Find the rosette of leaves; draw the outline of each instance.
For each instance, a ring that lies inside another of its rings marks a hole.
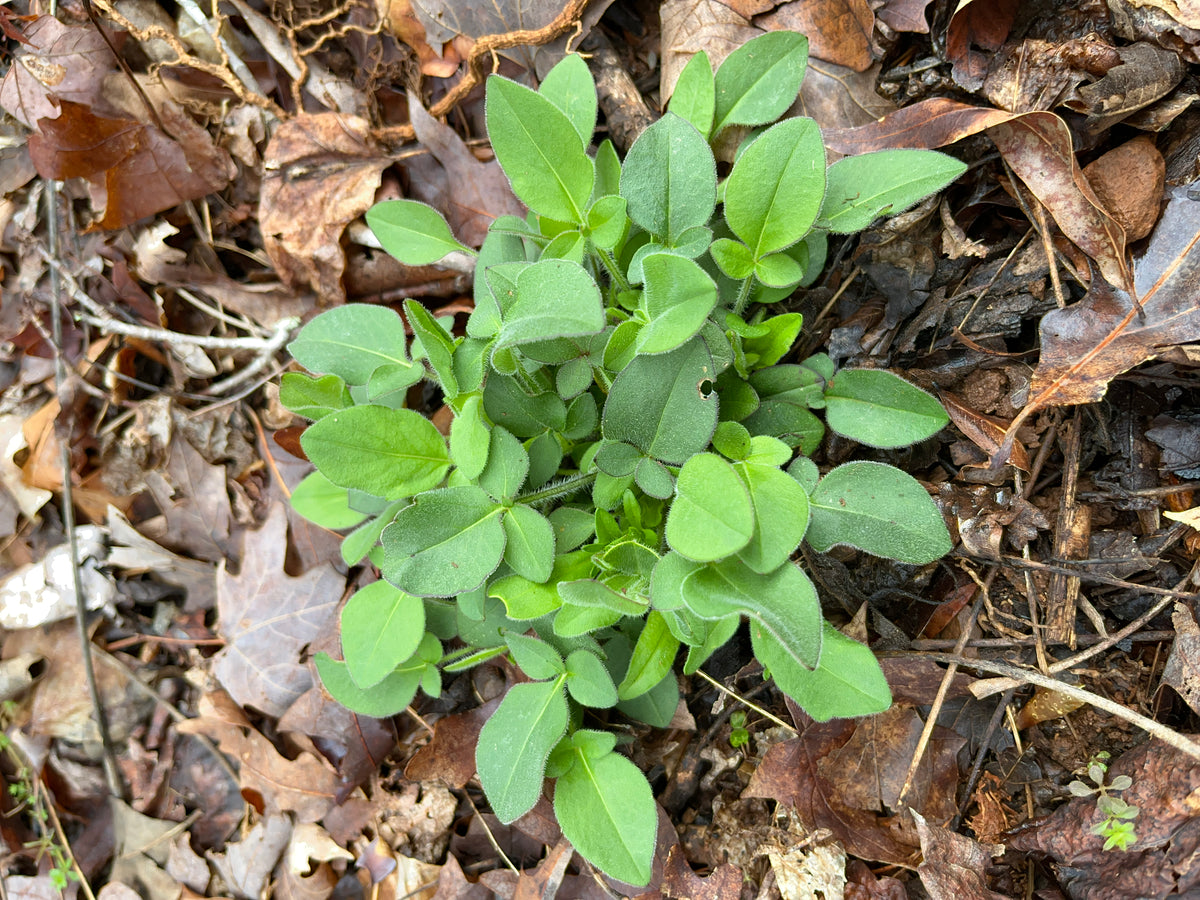
[[[437,211],[408,199],[379,203],[366,217],[384,248],[408,265],[431,264],[452,252],[475,255],[474,306],[463,335],[413,301],[404,302],[404,319],[388,308],[348,305],[317,315],[289,349],[310,374],[284,374],[280,400],[311,421],[300,442],[317,469],[294,493],[295,508],[322,525],[347,531],[341,552],[349,565],[368,559],[384,576],[350,598],[341,615],[342,660],[319,654],[316,665],[331,696],[358,713],[383,717],[402,711],[418,690],[437,696],[443,676],[506,654],[528,679],[512,687],[480,733],[478,777],[496,816],[508,823],[530,810],[550,780],[559,825],[583,856],[616,880],[644,886],[650,877],[658,821],[650,786],[604,727],[614,711],[657,726],[666,726],[678,704],[677,672],[692,673],[748,619],[754,652],[782,689],[817,719],[880,712],[890,704],[889,688],[871,651],[824,623],[814,585],[792,558],[804,539],[818,552],[840,544],[919,565],[935,560],[951,548],[947,529],[922,485],[896,467],[853,461],[821,474],[810,457],[827,429],[872,447],[902,447],[934,436],[948,421],[937,400],[887,371],[837,371],[827,355],[786,362],[803,323],[797,313],[771,314],[770,305],[812,281],[823,266],[827,234],[854,232],[941,189],[964,171],[964,164],[936,152],[895,150],[827,164],[819,130],[810,118],[779,119],[798,95],[808,44],[800,34],[772,31],[739,49],[714,73],[703,52],[686,65],[667,113],[639,137],[622,162],[608,140],[592,146],[597,110],[595,87],[583,59],[568,55],[535,90],[494,75],[487,84],[486,117],[495,155],[530,214],[497,218],[479,252],[460,244]],[[447,437],[404,401],[418,380],[432,381],[453,415]],[[735,161],[722,178],[711,147],[734,128],[744,135]]]

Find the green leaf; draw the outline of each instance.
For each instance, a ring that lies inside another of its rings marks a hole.
[[[528,473],[530,463],[528,453],[518,438],[505,428],[497,426],[493,428],[488,459],[483,471],[478,478],[478,485],[498,501],[511,501],[523,484]]]
[[[804,269],[788,252],[777,252],[768,254],[756,261],[754,271],[757,280],[768,287],[775,288],[792,288],[799,284],[803,278]]]
[[[635,482],[642,491],[651,497],[663,500],[669,499],[673,495],[675,487],[675,480],[668,469],[662,463],[648,457],[644,457],[638,461],[634,471]]]
[[[330,481],[343,487],[356,489],[391,500],[424,491],[441,482],[449,467],[449,458],[445,441],[431,422],[412,410],[395,410],[377,406],[364,405],[342,410],[327,416],[310,426],[301,436],[301,444],[307,456]]]
[[[480,395],[473,395],[467,398],[451,423],[449,441],[450,455],[461,474],[471,480],[477,479],[486,465],[490,443],[490,426],[484,417]]]
[[[693,339],[677,349],[661,354],[636,356],[614,380],[605,403],[602,428],[605,438],[631,443],[647,454],[666,463],[678,465],[706,447],[716,426],[718,415],[717,397],[711,390],[712,381],[716,376],[710,353],[703,340]]]
[[[549,100],[566,115],[577,132],[584,148],[590,145],[597,118],[597,96],[593,78],[584,59],[576,52],[567,55],[550,70],[542,81],[538,94]]]
[[[757,573],[767,574],[785,563],[800,544],[807,529],[809,516],[809,500],[806,492],[795,479],[775,467],[742,463],[736,466],[746,483],[754,509],[754,532],[749,544],[738,553],[741,560]]]
[[[621,167],[620,159],[611,140],[606,138],[599,143],[595,156],[595,168],[596,174],[595,185],[593,189],[593,201],[600,198],[619,194]]]
[[[671,672],[680,643],[668,628],[662,614],[653,609],[647,617],[645,624],[634,647],[628,669],[617,690],[619,700],[628,700],[646,693]]]
[[[892,698],[888,683],[875,656],[868,647],[843,635],[828,623],[824,623],[822,647],[818,666],[814,669],[807,669],[796,664],[774,637],[755,624],[751,625],[751,638],[755,656],[769,671],[780,690],[789,696],[816,721],[868,715],[884,711],[890,707]]]
[[[486,120],[488,134],[497,159],[511,183],[515,194],[532,210],[541,215],[564,222],[582,223],[595,178],[593,161],[587,156],[573,122],[549,100],[533,91],[505,78],[497,76],[488,78],[486,89]]]
[[[281,375],[279,399],[283,405],[296,414],[312,420],[318,420],[332,412],[349,407],[353,404],[350,392],[342,378],[336,375],[328,375],[317,378],[301,373],[291,372]]]
[[[582,636],[609,627],[621,619],[624,614],[600,607],[575,606],[568,603],[560,608],[554,618],[553,627],[555,635],[566,638]]]
[[[310,321],[287,347],[293,357],[311,372],[336,374],[352,385],[365,385],[376,367],[387,364],[415,367],[406,354],[407,339],[403,322],[397,314],[382,305],[348,304],[325,311]]]
[[[404,303],[406,317],[427,357],[447,401],[453,400],[460,392],[453,366],[453,356],[455,348],[455,340],[422,304],[410,299]]]
[[[554,434],[547,432],[525,443],[530,459],[530,467],[524,487],[526,491],[536,490],[546,484],[558,471],[563,459],[563,448]]]
[[[535,582],[544,582],[550,579],[555,557],[554,531],[549,521],[540,513],[528,506],[518,504],[509,509],[502,521],[506,539],[504,560],[516,574]]]
[[[747,489],[731,465],[715,454],[701,452],[688,460],[681,469],[676,484],[676,496],[668,515],[665,534],[667,541],[673,550],[694,561],[703,562],[718,560],[737,552],[748,544],[754,533],[754,511]]]
[[[536,637],[510,632],[505,635],[505,641],[517,665],[525,675],[534,680],[542,680],[554,678],[565,673],[566,669],[561,655],[548,643]]]
[[[824,391],[826,424],[835,432],[870,447],[891,448],[908,446],[937,434],[950,421],[947,413],[933,396],[887,370],[844,370],[836,375]]]
[[[706,225],[715,208],[717,175],[715,160],[706,140],[690,122],[669,111],[657,122],[645,129],[630,148],[622,168],[620,192],[627,202],[629,219],[670,245],[687,228]]]
[[[726,560],[699,569],[684,580],[682,588],[683,598],[688,609],[700,618],[719,619],[735,613],[750,616],[775,637],[797,663],[809,667],[816,666],[821,652],[822,619],[819,601],[814,587],[804,572],[794,565],[786,564],[766,575],[754,572],[738,560]]]
[[[690,122],[707,142],[712,129],[715,107],[715,88],[713,71],[707,53],[702,50],[693,55],[680,73],[669,102],[669,111]]]
[[[405,593],[385,581],[377,581],[358,590],[347,602],[340,615],[340,629],[343,653],[350,675],[359,687],[368,688],[381,682],[402,663],[416,653],[425,631],[425,607],[422,599]]]
[[[641,771],[628,759],[614,752],[593,758],[579,751],[576,764],[556,780],[554,799],[555,814],[564,835],[581,855],[610,877],[632,885],[644,886],[650,882],[658,824],[657,812],[651,789]]]
[[[371,373],[366,386],[367,399],[371,404],[385,405],[391,408],[400,408],[404,406],[408,389],[421,380],[425,373],[424,367],[418,363],[414,362],[409,364],[387,364],[379,366]]]
[[[497,349],[546,339],[594,334],[603,330],[605,318],[599,290],[591,276],[576,262],[560,259],[544,259],[523,269],[517,277],[515,301],[503,312],[503,324],[495,343]]]
[[[416,595],[449,597],[470,591],[477,587],[498,567],[503,556],[506,538],[500,517],[503,508],[494,503],[483,490],[472,485],[462,485],[419,494],[413,504],[400,511],[393,523],[384,530],[382,537],[384,552],[381,569],[388,580],[405,591]]]
[[[541,260],[559,259],[581,264],[587,247],[586,240],[581,231],[570,231],[559,234],[546,246],[542,253]]]
[[[321,527],[336,530],[355,527],[367,518],[365,514],[350,508],[347,489],[336,485],[318,471],[314,471],[304,478],[293,491],[291,501],[293,507],[300,515]]]
[[[563,688],[565,675],[550,681],[518,684],[513,686],[481,730],[476,751],[476,763],[479,780],[496,816],[506,825],[532,809],[541,793],[546,762],[550,752],[565,732],[568,721],[568,707]]]
[[[369,520],[344,537],[341,547],[341,554],[344,562],[350,566],[357,565],[376,545],[384,528],[392,521],[399,510],[408,504],[408,499],[402,499],[389,504],[382,513]]]
[[[730,54],[721,65],[715,76],[715,107],[713,136],[719,135],[723,128],[732,125],[759,126],[780,118],[796,99],[803,78],[808,56],[808,41],[803,35],[788,31],[772,31],[752,39]]]
[[[597,468],[609,475],[615,477],[622,477],[632,474],[639,459],[644,458],[637,448],[629,444],[617,441],[606,440],[601,442],[593,460]]]
[[[625,615],[637,616],[646,613],[646,604],[640,600],[628,597],[599,580],[589,578],[558,583],[558,593],[564,602],[580,608],[599,608]]]
[[[647,693],[633,699],[619,702],[617,709],[625,715],[657,728],[665,728],[670,724],[679,705],[680,695],[675,673],[670,673]],[[632,654],[632,645],[624,635],[618,634],[603,645],[607,657],[605,664],[611,673],[622,674],[627,670]]]
[[[693,627],[697,638],[690,646],[682,670],[683,675],[692,675],[706,662],[709,657],[728,642],[739,629],[741,621],[740,615],[730,615],[723,619],[713,620],[705,620],[694,617]],[[674,614],[689,618],[689,613],[685,610]]]
[[[700,568],[700,564],[689,560],[677,552],[671,551],[662,556],[656,564],[651,579],[650,592],[652,604],[655,609],[665,611],[677,610],[683,607],[682,586],[684,580]]]
[[[346,663],[334,659],[324,652],[318,652],[313,659],[325,689],[335,701],[355,713],[374,718],[388,718],[404,710],[411,702],[419,686],[424,665],[408,670],[394,672],[375,685],[365,689],[358,686],[351,677]]]
[[[521,621],[535,620],[553,612],[562,606],[562,600],[558,593],[557,586],[561,581],[587,577],[592,570],[589,553],[567,553],[556,558],[549,579],[543,583],[537,583],[518,575],[509,575],[493,580],[488,587],[488,595],[499,599],[504,603],[509,619]]]
[[[751,451],[751,436],[748,430],[738,422],[725,421],[719,423],[712,439],[712,447],[730,460],[736,461],[745,459]]]
[[[932,562],[949,552],[952,545],[944,521],[928,493],[913,477],[889,465],[866,461],[858,461],[841,465],[829,472],[818,484],[811,496],[812,521],[806,538],[819,553],[838,545],[848,545],[876,555],[915,564]]]
[[[659,253],[647,256],[643,261],[645,284],[643,303],[650,320],[641,330],[638,337],[638,353],[651,354],[667,352],[682,345],[698,333],[717,303],[717,287],[705,271],[694,261],[680,256]]]
[[[623,240],[628,231],[627,205],[625,199],[619,196],[610,195],[599,198],[588,211],[589,236],[594,245],[601,249],[612,250]]]
[[[594,517],[585,510],[566,506],[554,509],[548,517],[554,529],[556,548],[561,553],[573,550],[585,542],[594,532]]]
[[[788,353],[800,333],[804,317],[798,313],[786,313],[765,319],[761,324],[769,330],[763,336],[743,339],[743,349],[748,356],[752,354],[757,357],[754,363],[754,368],[763,368],[777,364],[782,357]]]
[[[847,234],[864,230],[879,216],[900,214],[930,195],[942,190],[966,171],[967,164],[945,154],[930,150],[910,149],[894,149],[841,158],[829,167],[827,175],[828,188],[817,223],[819,227],[836,233]]]
[[[365,217],[368,225],[386,251],[401,262],[411,266],[422,266],[436,263],[452,252],[464,252],[473,256],[475,252],[455,239],[447,222],[439,212],[426,204],[414,200],[399,199],[379,202],[367,210]]]
[[[740,281],[753,275],[755,267],[753,252],[743,243],[727,238],[719,238],[713,242],[709,249],[712,258],[722,272],[730,278],[736,281]]]
[[[483,394],[483,404],[488,417],[492,422],[505,427],[521,438],[534,437],[547,430],[563,431],[567,424],[567,410],[564,402],[554,391],[546,391],[531,397],[525,393],[515,378],[493,374],[486,379]]]
[[[568,693],[581,705],[593,708],[610,708],[618,703],[618,693],[611,676],[598,656],[589,650],[577,649],[568,654],[566,664]]]
[[[725,219],[733,233],[749,247],[757,260],[769,254],[787,247],[804,237],[815,221],[825,192],[825,153],[819,129],[814,121],[808,118],[792,118],[774,125],[757,138],[738,159],[725,185]]]

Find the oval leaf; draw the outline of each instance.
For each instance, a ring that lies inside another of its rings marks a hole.
[[[311,372],[336,374],[352,385],[365,385],[373,371],[381,365],[394,365],[420,369],[406,354],[407,339],[403,322],[398,315],[386,307],[366,304],[347,304],[322,313],[305,325],[297,338],[288,345],[288,350],[297,361]]]
[[[715,160],[706,140],[689,121],[669,111],[657,122],[645,129],[630,148],[622,169],[620,193],[626,199],[629,218],[670,246],[688,228],[706,225],[715,208],[717,175]]]
[[[949,421],[947,413],[934,397],[890,372],[879,370],[846,370],[837,373],[824,392],[826,424],[836,433],[871,447],[891,448],[908,446],[937,434]]]
[[[425,607],[422,599],[399,590],[386,581],[377,581],[358,590],[347,602],[340,615],[340,629],[343,652],[351,677],[360,688],[368,688],[379,683],[416,652],[425,631]]]
[[[486,120],[488,134],[497,159],[511,183],[514,192],[531,210],[555,220],[582,224],[595,177],[593,162],[586,154],[577,131],[571,120],[548,99],[525,87],[503,77],[493,76],[486,81]]]
[[[452,252],[464,252],[474,256],[474,251],[457,241],[443,216],[429,205],[414,200],[399,199],[378,202],[365,213],[366,221],[385,251],[406,265],[421,266],[436,263]]]
[[[551,681],[517,684],[507,694],[481,730],[476,748],[476,763],[479,780],[496,816],[506,824],[520,817],[534,806],[541,793],[547,757],[565,732],[568,720],[568,707],[563,688],[564,676]]]
[[[419,686],[424,666],[408,671],[396,671],[380,682],[368,688],[360,688],[351,677],[346,663],[334,659],[324,652],[318,652],[314,658],[315,665],[325,689],[335,701],[355,713],[374,718],[388,718],[404,710],[411,702]]]
[[[575,764],[556,781],[554,800],[555,815],[564,835],[585,858],[610,877],[629,884],[643,886],[648,884],[651,876],[658,824],[657,812],[651,789],[641,771],[628,759],[614,752],[591,758],[578,750]]]
[[[431,422],[412,410],[365,405],[331,413],[309,427],[301,436],[301,444],[307,456],[330,481],[342,487],[355,489],[390,500],[427,490],[441,482],[449,467],[446,442]]]
[[[737,552],[749,543],[754,533],[754,510],[746,487],[730,464],[713,453],[701,453],[691,458],[681,469],[676,484],[676,495],[667,519],[665,536],[671,548],[686,558],[699,562],[716,561]]]
[[[772,31],[752,39],[730,54],[721,65],[715,76],[715,108],[713,136],[729,125],[757,126],[776,120],[793,104],[800,88],[808,58],[808,39],[802,35],[789,31]]]
[[[725,186],[725,216],[730,229],[748,246],[757,259],[789,246],[802,238],[811,228],[817,217],[825,191],[825,153],[819,129],[811,118],[792,118],[774,125],[754,141],[737,160]]]
[[[419,596],[450,597],[476,589],[499,565],[505,549],[505,532],[500,522],[501,507],[493,502],[484,491],[472,485],[462,485],[421,493],[413,504],[403,509],[383,532],[382,541],[384,552],[381,569],[387,580],[406,591]]]
[[[811,496],[812,519],[806,538],[817,552],[825,552],[837,545],[848,545],[876,555],[915,564],[931,563],[951,550],[951,541],[942,517],[926,490],[911,476],[891,466],[870,461],[859,461],[844,464],[830,471],[817,485]]]
[[[817,225],[832,232],[846,234],[861,231],[881,216],[901,213],[930,195],[942,190],[966,171],[966,164],[948,155],[931,150],[897,149],[874,152],[840,159],[829,167],[827,175],[827,189]]]

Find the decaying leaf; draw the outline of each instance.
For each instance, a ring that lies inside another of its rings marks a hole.
[[[1190,608],[1182,603],[1177,603],[1171,620],[1176,632],[1171,652],[1163,669],[1162,682],[1175,689],[1194,711],[1200,712],[1200,630]]]
[[[1037,407],[1095,402],[1103,397],[1112,378],[1174,346],[1200,340],[1200,303],[1193,288],[1200,276],[1200,210],[1185,186],[1167,190],[1169,202],[1145,250],[1134,262],[1133,287],[1140,301],[1140,310],[1127,294],[1095,279],[1085,299],[1062,310],[1051,311],[1041,321],[1041,357],[1032,383],[1030,406]]]
[[[1007,38],[1020,3],[1016,0],[959,0],[948,27],[946,41],[946,55],[953,63],[953,78],[966,90],[977,90],[982,84],[991,59],[991,53],[999,49]]]
[[[717,867],[710,875],[703,877],[696,874],[689,865],[681,847],[677,846],[670,850],[664,868],[663,893],[666,897],[681,900],[739,900],[743,877],[741,870],[731,865],[725,864]]]
[[[56,117],[60,111],[59,103],[65,100],[90,107],[100,99],[105,74],[115,66],[112,55],[102,36],[93,27],[65,25],[52,15],[38,16],[26,31],[28,43],[17,50],[0,86],[0,105],[26,127],[35,128],[40,119]]]
[[[264,152],[264,174],[259,209],[264,247],[282,281],[295,288],[312,288],[323,304],[335,304],[346,299],[341,279],[347,261],[340,241],[346,226],[373,205],[381,174],[392,161],[368,142],[369,125],[363,118],[335,113],[302,114],[280,124]]]
[[[762,32],[750,25],[749,20],[717,0],[665,0],[660,9],[662,29],[660,91],[663,98],[670,97],[680,72],[691,57],[702,50],[706,52],[715,71],[726,57],[744,43]]]
[[[1003,110],[977,106],[945,98],[932,98],[901,108],[877,121],[849,128],[821,129],[827,148],[846,155],[857,155],[873,151],[897,148],[932,149],[945,146],[1013,118],[1013,114]]]
[[[1126,258],[1126,237],[1123,229],[1105,210],[1084,177],[1076,159],[1069,129],[1061,118],[1051,112],[1031,112],[992,127],[987,132],[1011,168],[1047,210],[1064,234],[1095,261],[1105,279],[1111,284],[1123,288],[1130,284]]]
[[[1152,231],[1161,211],[1166,171],[1165,160],[1149,136],[1142,135],[1114,148],[1083,168],[1083,175],[1105,209],[1125,230],[1127,240],[1133,242],[1145,237]]]
[[[222,565],[217,580],[219,629],[228,642],[215,659],[213,673],[238,703],[279,717],[304,693],[314,685],[309,668],[301,661],[302,648],[330,628],[344,588],[345,578],[328,565],[315,568],[295,578],[284,572],[286,549],[286,514],[282,504],[274,504],[262,528],[245,534],[241,572],[232,576]]]
[[[920,838],[923,861],[918,869],[922,881],[932,900],[1008,900],[1004,896],[987,889],[985,873],[991,858],[995,854],[973,839],[928,822],[919,813],[913,813]]]
[[[895,104],[881,96],[874,88],[882,65],[877,62],[861,72],[820,60],[810,59],[802,85],[799,101],[800,114],[813,118],[824,132],[828,129],[849,129],[875,122],[894,111]]]
[[[1099,130],[1110,126],[1161,98],[1176,87],[1185,74],[1185,66],[1178,54],[1149,42],[1139,42],[1118,50],[1122,63],[1113,67],[1097,82],[1080,88],[1078,92],[1081,102],[1070,105],[1090,115],[1092,130]]]
[[[62,99],[60,115],[37,120],[38,131],[29,138],[30,156],[39,174],[45,178],[61,179],[77,177],[88,179],[103,195],[103,214],[96,226],[106,229],[122,228],[148,216],[209,194],[225,186],[236,171],[227,153],[214,145],[209,133],[171,103],[161,107],[159,113],[171,135],[137,120],[99,115],[87,106]]]
[[[808,36],[810,56],[862,73],[871,66],[876,56],[873,46],[875,15],[866,0],[791,0],[759,19],[756,24],[767,30],[792,30]]]

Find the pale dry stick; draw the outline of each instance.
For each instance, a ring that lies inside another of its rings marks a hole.
[[[701,669],[697,669],[696,674],[726,695],[777,725],[796,735],[800,734],[795,727],[787,723],[780,718],[728,688]]]
[[[864,270],[856,266],[809,325],[811,331],[824,317],[828,315],[836,303],[850,286]]]
[[[961,333],[967,322],[974,313],[980,303],[1003,273],[1025,243],[1033,234],[1035,230],[1031,226],[1009,252],[995,273],[981,289],[955,330]]]
[[[1046,257],[1057,307],[1061,309],[1066,307],[1066,301],[1057,264],[1057,258],[1050,234],[1044,205],[1039,202],[1034,206],[1038,224],[1038,229]]]
[[[72,577],[76,603],[75,620],[85,677],[103,750],[102,763],[107,786],[114,797],[124,797],[124,789],[117,763],[106,712],[95,676],[91,641],[87,621],[89,612],[82,584],[73,500],[73,485],[71,473],[72,424],[62,419],[69,414],[70,404],[66,398],[68,375],[62,349],[61,297],[60,269],[53,264],[50,270],[50,308],[52,323],[52,343],[55,353],[55,382],[61,410],[54,423],[54,429],[60,448],[60,463],[62,474],[61,506],[63,523],[72,563]],[[48,253],[38,246],[38,251],[56,262],[58,250],[58,182],[46,181],[47,227],[50,249]]]
[[[72,298],[88,309],[90,313],[76,313],[77,318],[107,333],[134,337],[153,342],[193,346],[216,350],[253,350],[272,353],[280,348],[300,323],[299,317],[287,317],[278,322],[269,337],[226,338],[187,334],[154,327],[134,325],[117,320],[100,304],[91,298],[82,288],[74,276],[63,264],[42,248],[38,248],[39,255],[64,279]]]
[[[263,337],[270,335],[271,331],[244,317],[238,317],[231,315],[213,304],[197,296],[185,288],[177,287],[175,292],[192,306],[208,315],[233,327]]]
[[[186,833],[190,826],[202,816],[204,811],[200,809],[196,809],[181,821],[174,824],[171,828],[156,836],[148,843],[136,849],[128,850],[121,855],[120,859],[132,859],[181,834]]]
[[[520,871],[511,860],[499,845],[493,833],[485,820],[480,813],[469,792],[465,789],[462,790],[463,796],[471,807],[484,830],[488,841],[504,863],[512,872],[519,875]]]
[[[1081,701],[1131,723],[1153,736],[1200,761],[1200,744],[1166,726],[1102,696],[1032,670],[988,660],[964,657],[954,654],[922,652],[917,654],[889,652],[880,655],[887,657],[916,656],[965,668],[971,668],[1010,678],[1020,683],[1044,688]]]

